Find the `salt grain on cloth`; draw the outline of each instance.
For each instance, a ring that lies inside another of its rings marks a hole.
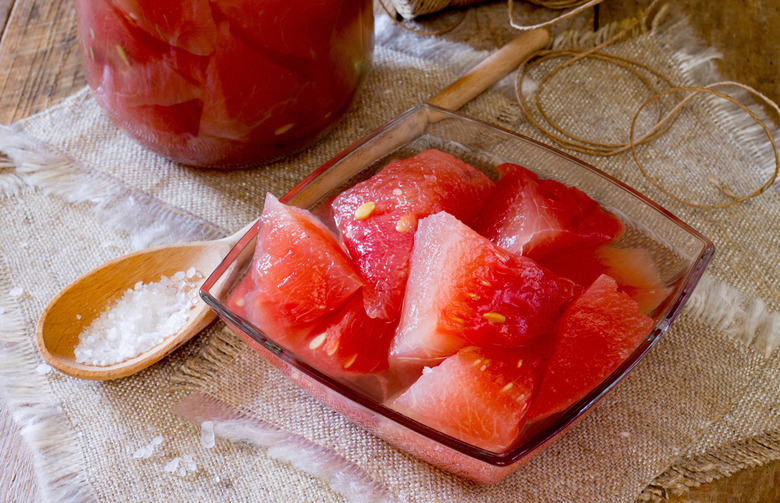
[[[215,447],[215,442],[214,425],[212,421],[204,421],[201,425],[201,443],[203,447],[209,449]]]

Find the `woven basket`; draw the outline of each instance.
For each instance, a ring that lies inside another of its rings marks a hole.
[[[396,12],[406,19],[412,19],[417,16],[430,13],[436,12],[448,7],[464,6],[477,3],[486,0],[389,0]],[[389,3],[387,6],[390,7]]]

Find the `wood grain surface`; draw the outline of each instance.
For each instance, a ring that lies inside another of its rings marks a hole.
[[[0,0],[0,123],[8,124],[41,111],[59,102],[84,86],[86,82],[80,67],[73,0]],[[780,84],[777,73],[780,60],[780,4],[777,0],[670,0],[688,17],[699,37],[723,54],[719,66],[724,78],[752,86],[775,101],[780,101]],[[720,502],[767,503],[780,501],[780,461],[762,467],[743,470],[728,478],[710,483],[679,496],[669,495],[668,502],[709,503]],[[0,502],[40,502],[32,464],[32,457],[8,411],[6,402],[0,401]],[[649,4],[651,0],[606,0],[591,14],[599,25],[634,16]]]

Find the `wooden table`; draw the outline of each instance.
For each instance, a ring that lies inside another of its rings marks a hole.
[[[0,0],[0,123],[7,124],[29,116],[58,103],[86,85],[80,66],[73,0]],[[723,55],[720,68],[724,78],[750,85],[775,101],[780,103],[780,81],[777,76],[780,57],[780,3],[775,0],[672,0],[688,16],[697,33],[707,44],[720,50]],[[759,468],[743,470],[726,479],[711,483],[690,492],[683,497],[669,497],[672,502],[704,503],[721,502],[764,503],[780,501],[780,461]],[[0,458],[2,465],[0,476],[0,501],[22,502],[39,500],[32,464],[32,457],[11,418],[4,402],[0,402]],[[593,17],[595,26],[637,15],[651,0],[606,0],[589,15]]]

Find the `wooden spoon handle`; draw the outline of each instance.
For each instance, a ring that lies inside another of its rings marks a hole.
[[[430,99],[427,103],[451,110],[456,110],[483,92],[510,72],[534,52],[545,47],[549,40],[549,33],[544,28],[525,32],[498,50],[467,73]]]

